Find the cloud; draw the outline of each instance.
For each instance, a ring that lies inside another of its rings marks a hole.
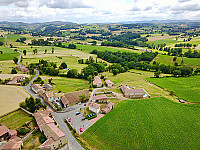
[[[172,7],[171,10],[174,11],[199,11],[200,9],[200,5],[198,4],[186,4],[188,5],[180,6]]]
[[[182,3],[185,2],[192,1],[190,0],[179,0],[178,2]]]
[[[45,4],[44,2],[43,5],[44,3],[47,7],[52,8],[57,8],[64,9],[79,8],[91,8],[91,6],[89,6],[83,3],[82,1],[78,0],[55,0],[52,2],[53,1],[49,1]]]
[[[141,9],[135,6],[136,7],[134,7],[129,11],[140,11]]]
[[[20,7],[28,7],[29,5],[29,1],[27,0],[0,0],[0,5],[2,6],[6,6],[14,4],[15,6]]]
[[[149,6],[145,8],[144,11],[147,11],[152,9],[152,6]]]

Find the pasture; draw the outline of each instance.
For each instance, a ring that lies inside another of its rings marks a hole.
[[[2,71],[2,74],[7,74],[11,73],[12,68],[16,67],[16,63],[15,65],[13,60],[6,60],[4,61],[0,61],[0,71]],[[19,73],[20,73],[20,71],[16,71]]]
[[[19,108],[19,103],[25,100],[26,97],[29,97],[29,94],[28,94],[23,90],[18,87],[13,86],[1,85],[0,86],[0,115],[2,115],[9,112],[14,110],[18,108]]]
[[[154,76],[154,73],[152,72],[137,70],[131,69],[129,72],[121,73],[115,76],[111,73],[107,72],[103,73],[107,78],[108,79],[115,83],[114,87],[110,88],[111,91],[121,93],[121,92],[119,89],[121,85],[126,85],[130,86],[134,88],[144,88],[151,96],[152,97],[156,96],[157,97],[165,97],[173,101],[177,101],[176,97],[175,96],[171,96],[169,92],[146,81],[146,78],[149,78]],[[161,74],[162,77],[167,75],[165,74]]]
[[[8,115],[1,118],[0,119],[0,123],[2,123],[6,124],[6,126],[10,129],[16,129],[24,125],[26,123],[24,122],[31,121],[32,121],[33,118],[28,116],[30,115],[21,110],[18,110]]]
[[[159,64],[172,65],[176,62],[179,64],[181,64],[182,59],[180,58],[182,57],[177,57],[177,60],[175,61],[173,61],[174,56],[171,56],[158,54],[158,56],[151,61],[152,65],[154,61],[161,63]]]
[[[200,118],[199,113],[200,109],[200,105],[187,105],[173,102],[165,98],[150,98],[152,99],[140,100],[132,100],[122,101],[110,112],[94,124],[84,132],[81,136],[85,140],[89,143],[92,149],[105,150],[109,150],[122,149],[126,150],[141,149],[188,149],[199,150],[200,144],[196,139],[200,139]]]
[[[154,41],[150,41],[147,43],[151,43],[155,45],[156,45],[164,43],[167,45],[165,46],[172,46],[174,44],[182,42],[180,41],[176,41],[175,38],[168,38],[166,39],[158,40]]]
[[[0,52],[1,50],[3,54],[0,54],[0,61],[7,60],[12,60],[13,58],[18,56],[19,54],[20,53],[16,52],[12,49],[5,47],[0,47]]]
[[[81,79],[70,78],[60,77],[43,76],[39,76],[45,81],[43,82],[48,83],[48,79],[53,78],[52,83],[54,83],[53,85],[53,89],[52,91],[56,93],[58,93],[58,91],[65,92],[63,93],[73,92],[81,90],[87,89],[89,88],[89,84],[88,81]]]
[[[180,98],[178,99],[183,99],[193,103],[200,103],[200,98],[199,100],[200,94],[200,76],[191,76],[189,77],[181,77],[177,78],[173,77],[165,78],[148,78],[147,80],[155,84],[160,87],[165,89],[169,91],[173,90],[176,93],[174,94]]]

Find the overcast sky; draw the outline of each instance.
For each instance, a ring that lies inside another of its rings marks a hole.
[[[184,19],[195,20],[200,20],[200,0],[0,0],[0,21],[12,21],[35,22],[58,21],[69,21],[79,23],[91,23],[114,22],[128,21],[163,20],[169,19],[174,20],[180,20]]]

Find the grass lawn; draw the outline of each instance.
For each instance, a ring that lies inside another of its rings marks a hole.
[[[32,121],[33,118],[28,116],[30,115],[21,110],[19,110],[17,111],[12,113],[2,118],[0,118],[0,123],[2,123],[6,124],[6,126],[10,129],[15,129],[20,128],[23,124],[24,126],[25,122],[30,121]]]
[[[29,97],[29,94],[25,92],[25,91],[18,87],[14,86],[4,85],[0,85],[0,115],[2,115],[6,113],[10,112],[18,108],[19,108],[19,103],[25,100],[26,97]]]
[[[173,90],[174,91],[176,96],[177,96],[181,99],[187,100],[187,101],[195,103],[200,103],[200,98],[199,100],[200,94],[200,76],[193,76],[189,77],[181,77],[177,78],[173,77],[165,78],[152,78],[146,79],[153,83],[159,86],[168,90],[169,91]]]
[[[38,134],[34,135],[32,134],[23,144],[24,147],[22,148],[26,150],[35,149],[39,149],[39,147],[42,143],[41,144],[39,138],[41,134],[42,133],[38,131]]]
[[[68,78],[62,77],[57,77],[45,76],[41,76],[41,77],[44,81],[44,83],[48,83],[48,79],[53,78],[52,83],[54,83],[52,92],[56,92],[60,91],[65,93],[78,91],[81,90],[87,89],[89,88],[89,84],[88,81],[81,79]]]
[[[114,109],[94,124],[89,128],[81,135],[90,145],[93,149],[104,150],[127,149],[125,150],[142,149],[189,149],[198,150],[200,146],[200,142],[195,141],[200,138],[200,115],[199,117],[200,105],[187,105],[173,102],[165,98],[151,98],[153,99],[139,100],[129,100],[120,102]]]

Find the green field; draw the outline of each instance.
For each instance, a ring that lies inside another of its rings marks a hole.
[[[7,47],[0,47],[0,51],[4,52],[3,53],[3,54],[8,53],[18,53],[14,51],[14,50]]]
[[[184,57],[183,60],[185,65],[186,64],[193,66],[194,68],[199,67],[200,67],[200,58],[188,58]]]
[[[84,51],[89,53],[91,51],[95,49],[99,51],[104,51],[106,50],[114,52],[119,52],[117,51],[124,52],[129,52],[142,53],[141,51],[129,49],[121,48],[117,48],[102,46],[96,46],[88,45],[74,44],[76,45],[76,49],[82,49]],[[68,45],[68,43],[63,43],[63,45]]]
[[[154,59],[151,63],[153,63],[153,61],[159,62],[160,64],[171,65],[175,63],[176,62],[179,64],[181,64],[182,59],[180,58],[182,57],[177,57],[177,60],[175,61],[173,61],[174,56],[172,56],[157,54],[159,55],[155,58]]]
[[[32,121],[33,118],[31,117],[29,117],[29,115],[23,111],[22,110],[18,110],[18,111],[12,113],[2,118],[0,118],[0,123],[4,123],[9,129],[16,129],[20,127],[26,123],[24,122],[31,121]]]
[[[176,96],[177,96],[181,99],[187,100],[187,101],[195,103],[200,103],[200,98],[199,100],[200,94],[200,76],[193,76],[189,77],[181,77],[177,78],[173,77],[165,78],[152,78],[146,79],[149,81],[159,86],[168,90],[169,91],[173,90],[174,91]]]
[[[150,43],[154,43],[152,44],[156,45],[164,43],[166,44],[166,46],[172,45],[178,43],[182,42],[180,41],[176,41],[175,38],[167,38],[169,39],[164,39],[155,41],[147,42]]]
[[[200,109],[200,105],[187,105],[173,102],[165,98],[153,98],[151,99],[143,100],[123,101],[118,104],[113,110],[104,117],[99,120],[84,132],[81,136],[94,148],[94,147],[99,150],[112,150],[121,149],[125,150],[142,149],[146,150],[147,149],[169,149],[173,150],[188,149],[199,150],[200,144],[196,139],[200,139],[200,118],[199,113]]]
[[[61,91],[65,93],[78,91],[79,90],[87,89],[89,88],[89,84],[88,81],[81,79],[70,78],[60,77],[41,76],[41,78],[45,81],[43,82],[48,83],[48,79],[53,78],[52,83],[54,83],[53,88],[52,92],[53,91],[56,92]]]
[[[12,60],[13,58],[18,56],[19,54],[20,53],[16,52],[13,50],[9,48],[5,47],[0,47],[0,51],[4,52],[2,53],[4,54],[0,54],[0,61],[7,60]]]

